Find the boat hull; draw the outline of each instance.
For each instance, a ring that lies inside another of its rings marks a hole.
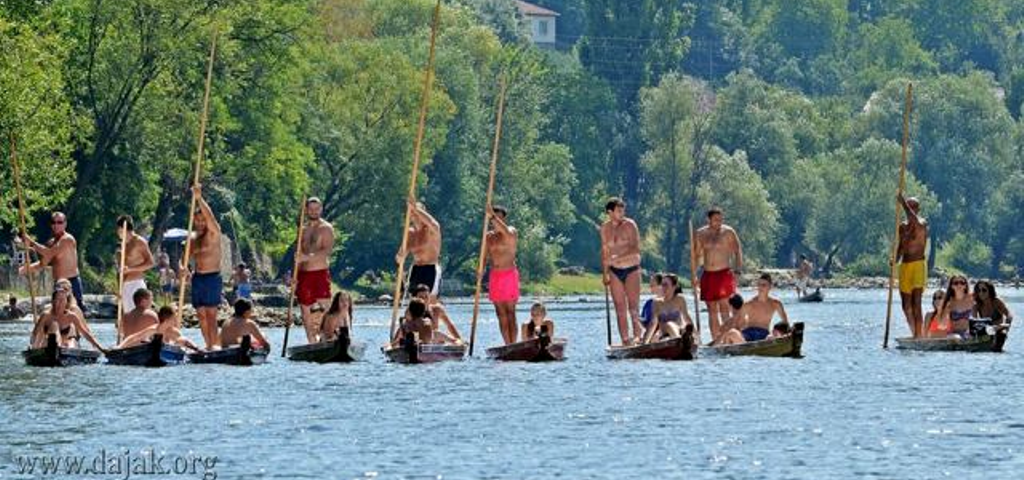
[[[106,354],[107,363],[113,365],[159,367],[182,364],[185,359],[185,352],[181,347],[163,344],[162,335],[155,335],[149,343],[127,348],[110,350]]]
[[[190,353],[187,356],[189,362],[196,364],[218,364],[240,366],[247,366],[260,365],[266,362],[268,356],[270,351],[268,348],[256,349],[252,348],[250,335],[244,336],[240,345],[210,351]]]
[[[382,350],[389,362],[404,364],[414,364],[433,363],[462,360],[467,350],[467,345],[429,344],[418,343],[411,336],[403,339],[402,345],[395,347],[383,347]]]
[[[966,340],[958,338],[896,338],[897,348],[902,350],[925,351],[972,352],[974,353],[989,352],[1001,353],[1008,336],[1009,324],[996,327],[994,334],[978,336]]]
[[[798,322],[793,325],[793,332],[787,336],[737,344],[703,347],[703,351],[710,355],[727,356],[751,356],[774,357],[802,358],[802,348],[805,326],[804,322]]]
[[[328,342],[322,342],[292,347],[287,349],[288,360],[321,363],[349,363],[361,360],[365,353],[366,344],[362,342],[352,342],[348,328],[342,328],[336,340]]]
[[[533,362],[560,361],[564,359],[564,354],[567,343],[567,339],[554,339],[544,336],[502,346],[488,348],[486,352],[489,358],[500,361],[520,361]]]
[[[607,358],[615,360],[630,359],[690,360],[697,359],[698,349],[693,334],[693,325],[688,325],[683,335],[679,337],[642,345],[623,347],[608,347],[607,352]]]
[[[798,301],[804,303],[815,303],[824,301],[824,295],[820,290],[816,290],[816,291],[798,298]]]
[[[79,365],[96,364],[101,355],[98,351],[73,348],[67,348],[59,347],[57,341],[56,334],[50,334],[48,338],[47,346],[42,348],[28,349],[22,352],[22,356],[28,366],[44,367],[61,367]]]

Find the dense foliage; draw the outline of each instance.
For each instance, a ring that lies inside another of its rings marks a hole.
[[[901,148],[903,97],[908,81],[915,84],[908,183],[932,223],[930,260],[942,267],[987,276],[1013,276],[1024,261],[1024,231],[1015,219],[1023,206],[1024,76],[1024,3],[986,0],[806,0],[535,0],[558,13],[558,49],[536,47],[512,0],[445,0],[437,44],[436,78],[428,115],[419,195],[444,226],[444,269],[466,279],[476,262],[500,77],[509,84],[495,203],[506,205],[521,233],[520,262],[528,279],[543,281],[565,264],[595,267],[603,200],[611,194],[625,197],[645,236],[646,267],[686,270],[688,223],[702,224],[705,209],[719,204],[740,232],[752,265],[790,265],[797,254],[807,253],[829,270],[873,275],[885,271]],[[155,243],[168,228],[184,227],[207,57],[214,36],[217,46],[203,182],[227,234],[240,243],[244,258],[272,276],[287,255],[300,197],[320,195],[339,234],[333,271],[341,283],[386,276],[393,270],[411,161],[433,6],[433,0],[0,0],[0,142],[6,159],[14,138],[25,175],[29,211],[39,230],[48,209],[65,209],[89,266],[105,272],[115,246],[111,221],[118,213],[134,214]],[[16,220],[11,169],[0,169],[2,240],[9,240]]]

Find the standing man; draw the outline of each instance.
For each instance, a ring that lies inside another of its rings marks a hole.
[[[697,231],[695,252],[698,264],[703,266],[703,272],[700,276],[700,292],[701,300],[705,301],[708,311],[712,339],[719,338],[722,323],[728,316],[730,311],[728,300],[736,291],[736,277],[742,269],[743,259],[742,247],[736,231],[731,227],[724,224],[724,214],[720,208],[714,207],[707,212],[708,224]]]
[[[51,214],[50,224],[51,238],[44,244],[39,244],[27,235],[23,236],[21,240],[40,256],[40,260],[18,270],[20,274],[39,271],[48,266],[52,266],[52,277],[54,282],[60,279],[68,279],[71,283],[72,291],[78,307],[84,311],[85,307],[83,301],[83,289],[79,273],[77,254],[77,242],[71,234],[66,232],[66,214],[56,211]]]
[[[122,215],[116,220],[118,238],[123,239],[127,236],[125,255],[124,282],[121,288],[120,296],[125,312],[129,312],[135,309],[134,294],[137,290],[147,288],[144,276],[147,271],[154,267],[155,262],[146,240],[135,232],[132,217],[128,215]]]
[[[813,274],[814,266],[804,254],[800,254],[800,263],[799,263],[796,274],[796,288],[797,296],[800,297],[807,295],[807,291],[812,274]]]
[[[252,301],[252,293],[251,272],[243,261],[237,265],[232,276],[232,280],[234,287],[234,292],[235,300],[241,297]]]
[[[300,304],[302,320],[308,343],[316,343],[320,330],[320,319],[328,307],[331,296],[330,274],[328,268],[335,238],[333,226],[321,217],[323,208],[320,198],[310,196],[306,203],[307,222],[304,228],[301,243],[301,255],[298,261],[298,284],[296,288],[296,296]],[[315,319],[313,313],[317,313]]]
[[[899,288],[903,312],[910,328],[912,336],[917,337],[923,334],[922,327],[923,323],[922,302],[923,292],[927,283],[927,266],[925,257],[928,235],[928,225],[926,220],[919,215],[920,204],[917,198],[905,198],[901,192],[897,195],[897,200],[904,210],[907,218],[900,226],[898,248],[896,257],[899,262]]]
[[[428,213],[423,204],[410,199],[407,204],[410,211],[410,229],[408,235],[407,250],[398,252],[396,260],[403,263],[410,252],[413,256],[413,264],[406,287],[409,292],[417,285],[423,284],[429,286],[432,299],[436,299],[439,293],[441,278],[441,271],[439,260],[442,240],[440,223]]]
[[[508,212],[504,207],[488,207],[488,217],[490,218],[491,228],[486,237],[487,256],[490,263],[488,290],[489,297],[495,308],[501,332],[506,345],[517,342],[518,330],[516,316],[516,307],[520,294],[520,276],[516,265],[517,231],[506,223]]]
[[[640,320],[639,301],[641,286],[641,275],[640,268],[641,258],[639,230],[637,224],[631,219],[625,216],[625,202],[618,198],[612,198],[604,205],[608,219],[601,227],[600,231],[602,252],[601,256],[604,284],[610,288],[615,308],[622,346],[642,342],[642,328]],[[631,336],[628,320],[632,319],[632,334]]]
[[[192,189],[199,210],[194,223],[194,232],[190,233],[191,250],[195,265],[191,280],[191,302],[196,312],[206,348],[210,349],[219,344],[217,313],[222,299],[223,282],[220,272],[220,266],[222,253],[221,244],[221,229],[210,207],[202,195],[201,185],[195,184]],[[183,265],[182,270],[188,273],[188,265]]]

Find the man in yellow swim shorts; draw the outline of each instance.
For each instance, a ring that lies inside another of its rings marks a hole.
[[[927,266],[925,254],[928,237],[928,228],[927,221],[919,215],[920,203],[916,198],[905,198],[901,192],[896,199],[904,209],[907,219],[899,227],[899,244],[897,254],[897,259],[900,263],[899,268],[899,288],[903,311],[909,327],[914,337],[923,335],[922,327],[923,323],[922,302],[923,293],[927,283]]]

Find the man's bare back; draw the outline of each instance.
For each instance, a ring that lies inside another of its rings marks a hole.
[[[122,319],[120,336],[123,338],[133,335],[149,327],[155,327],[160,323],[156,312],[148,308],[137,308],[124,315]]]
[[[146,271],[153,267],[154,261],[152,254],[145,239],[136,233],[130,232],[130,237],[127,243],[125,259],[125,273],[124,277],[126,282],[143,278]]]

